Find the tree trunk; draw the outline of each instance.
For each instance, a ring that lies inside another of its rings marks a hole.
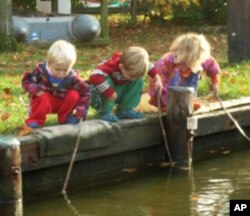
[[[17,43],[14,34],[12,16],[12,1],[10,0],[2,0],[0,6],[0,12],[1,10],[0,17],[0,51],[16,51],[17,47]]]
[[[250,19],[249,13],[250,9],[250,1],[248,0],[229,0],[228,3],[228,58],[229,62],[238,62],[242,60],[245,60],[250,58]]]

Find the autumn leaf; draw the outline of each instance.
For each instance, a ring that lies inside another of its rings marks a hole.
[[[197,196],[192,196],[191,200],[194,201],[198,201],[199,199],[199,197]]]
[[[169,162],[161,162],[160,167],[162,168],[171,167],[172,164]]]
[[[226,150],[221,153],[225,155],[232,153],[231,152],[230,150]]]
[[[218,152],[215,150],[210,150],[210,154],[214,154]]]
[[[243,95],[247,95],[248,92],[246,87],[242,87],[241,90],[241,94]]]
[[[18,59],[18,58],[15,54],[13,57],[12,55],[12,60],[15,61],[19,60]]]
[[[4,94],[10,95],[11,91],[11,89],[9,88],[5,88],[2,90],[6,93]]]
[[[154,165],[154,163],[147,163],[148,168],[149,167],[153,167]]]
[[[8,120],[6,119],[10,118],[11,114],[10,113],[6,113],[0,116],[0,120],[3,121]]]
[[[32,128],[25,125],[18,134],[20,136],[24,136],[29,134],[32,130]]]
[[[137,171],[137,169],[135,168],[125,168],[121,170],[123,171],[121,172],[133,173]]]

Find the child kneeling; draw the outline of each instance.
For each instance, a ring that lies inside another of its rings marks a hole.
[[[97,67],[92,73],[89,79],[89,83],[92,84],[93,90],[91,100],[91,105],[100,113],[100,119],[111,122],[116,122],[120,119],[140,119],[144,117],[143,113],[134,110],[140,102],[144,79],[142,78],[147,72],[152,77],[155,82],[155,86],[161,88],[157,85],[162,84],[159,76],[154,69],[154,65],[149,62],[149,56],[147,52],[143,47],[131,46],[122,53],[118,52],[113,55],[110,59],[99,65]],[[116,113],[112,113],[116,105]]]
[[[72,124],[78,123],[80,119],[86,119],[88,109],[90,101],[90,93],[88,84],[81,79],[78,73],[73,70],[72,68],[76,61],[76,51],[74,46],[70,43],[64,40],[60,40],[53,43],[51,47],[49,48],[46,62],[38,64],[32,72],[26,72],[23,77],[22,82],[22,86],[25,91],[29,93],[30,105],[29,116],[25,121],[26,125],[32,128],[42,127],[46,120],[46,115],[52,113],[57,113],[58,117],[58,122],[61,124],[67,123]]]

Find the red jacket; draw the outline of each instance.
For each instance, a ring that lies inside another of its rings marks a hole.
[[[126,80],[122,75],[120,70],[119,67],[120,60],[122,53],[118,52],[117,52],[109,59],[103,63],[99,64],[95,70],[92,73],[89,79],[89,83],[93,84],[100,92],[104,94],[105,97],[109,98],[115,91],[108,83],[105,79],[105,78],[109,76],[112,80],[115,86],[116,85],[122,85],[126,84],[131,81],[130,80]],[[156,71],[153,64],[150,64],[148,73],[151,77],[155,77]]]

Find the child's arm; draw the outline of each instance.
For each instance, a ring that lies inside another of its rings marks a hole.
[[[214,96],[216,97],[218,96],[218,92],[220,80],[220,76],[221,70],[219,65],[216,60],[212,57],[210,58],[204,62],[203,66],[202,64],[204,70],[209,77],[210,77],[212,86],[212,91]]]
[[[214,97],[217,97],[218,96],[218,92],[220,80],[220,78],[219,74],[217,74],[211,77],[212,89],[212,90]]]
[[[21,83],[24,90],[30,94],[30,96],[41,95],[41,92],[46,91],[46,86],[44,86],[41,82],[44,77],[46,79],[38,68],[37,68],[30,72],[26,72],[23,77]]]
[[[120,71],[119,67],[118,67],[121,54],[120,52],[116,53],[107,61],[97,66],[97,67],[92,73],[89,79],[89,82],[95,86],[98,90],[100,92],[108,99],[111,100],[115,100],[117,96],[114,88],[112,88],[109,84],[109,83],[104,79],[109,76],[116,71]]]
[[[160,93],[161,95],[162,89],[163,87],[161,78],[159,74],[159,73],[154,65],[155,64],[150,63],[149,67],[149,71],[148,74],[151,78],[152,76],[153,81],[153,85],[156,91]]]
[[[79,100],[76,105],[76,111],[75,116],[80,119],[80,118],[84,120],[86,119],[88,110],[90,103],[90,94],[89,85],[81,79],[79,75],[75,75],[77,76],[74,76],[75,83],[73,87],[73,89],[77,90],[80,96]]]
[[[105,79],[105,76],[109,76],[106,73],[98,69],[97,69],[93,71],[89,79],[89,82],[95,86],[99,92],[105,96],[106,98],[110,98],[115,92],[115,91],[109,84]]]

